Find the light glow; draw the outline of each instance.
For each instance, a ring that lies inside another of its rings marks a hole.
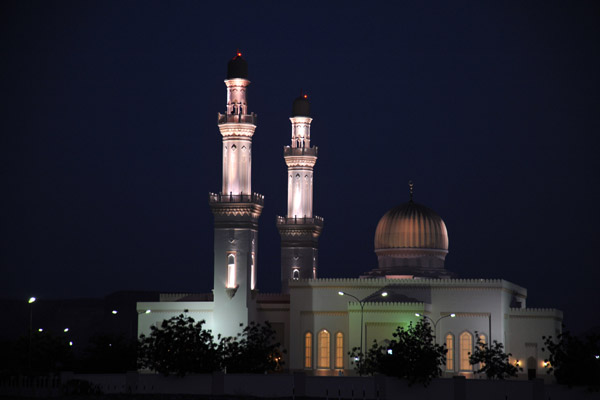
[[[29,304],[31,304],[35,302],[36,301],[36,297],[30,297],[28,301]]]
[[[239,57],[243,56],[242,55],[241,52],[238,52],[237,55]]]
[[[43,332],[43,328],[39,328],[38,330],[39,332]]]
[[[112,310],[112,314],[114,315],[118,314],[118,311],[116,310]]]
[[[344,294],[344,292],[340,291],[339,290],[338,295],[343,296]]]
[[[149,309],[148,308],[145,312],[145,314],[147,314],[151,313],[151,310]]]
[[[457,314],[454,313],[450,314],[451,319],[452,318],[455,318],[457,316],[455,315]]]
[[[416,318],[417,317],[420,317],[422,315],[419,313],[415,313]]]
[[[392,349],[388,349],[387,352],[388,355],[393,355],[393,350]]]
[[[73,346],[73,342],[71,341],[69,341],[69,346]]]
[[[64,330],[65,334],[67,332],[69,332],[69,328],[65,328]]]
[[[384,297],[388,296],[388,293],[386,292],[384,292],[380,294],[382,295],[380,296]]]

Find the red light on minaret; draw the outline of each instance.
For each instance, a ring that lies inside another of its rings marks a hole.
[[[304,97],[306,99],[308,97],[307,94],[304,94],[303,98]]]
[[[243,56],[242,55],[241,52],[238,52],[237,55],[239,57]]]

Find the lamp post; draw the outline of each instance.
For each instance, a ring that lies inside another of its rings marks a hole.
[[[361,314],[360,335],[360,349],[361,357],[365,358],[364,357],[363,348],[363,332],[364,326],[363,321],[364,311],[364,307],[365,301],[360,299],[353,295],[346,292],[340,291],[337,293],[341,296],[347,295],[355,299],[359,304],[361,308]],[[380,296],[385,297],[389,294],[386,292],[382,292]],[[360,361],[362,364],[362,359]],[[365,346],[366,348],[366,343]]]
[[[30,310],[29,331],[29,335],[28,356],[28,365],[30,372],[31,370],[31,365],[32,351],[31,347],[32,343],[33,323],[32,325],[33,317],[33,304],[36,300],[36,298],[34,297],[30,297],[28,301],[29,306]]]
[[[415,316],[420,317],[426,318],[430,320],[434,326],[434,341],[437,345],[437,323],[441,320],[448,317],[455,318],[457,314],[453,313],[441,317],[434,321],[433,319],[426,315],[418,313],[415,313]]]

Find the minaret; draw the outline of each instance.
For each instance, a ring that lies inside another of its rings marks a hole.
[[[281,265],[282,293],[288,293],[288,281],[300,279],[316,279],[317,275],[318,255],[318,241],[323,225],[323,219],[313,215],[313,168],[317,159],[317,147],[310,147],[310,128],[312,120],[310,116],[310,104],[306,95],[302,95],[293,102],[291,122],[292,126],[291,146],[284,146],[284,158],[288,168],[288,198],[287,217],[277,217],[277,224],[281,237]]]
[[[246,90],[249,85],[247,64],[239,51],[228,64],[227,78],[225,82],[227,89],[227,105],[225,114],[218,114],[218,125],[222,138],[222,193],[210,193],[209,201],[214,217],[215,234],[214,241],[214,332],[227,336],[236,335],[240,330],[240,322],[246,326],[255,317],[255,296],[257,269],[258,219],[262,211],[264,196],[251,192],[251,161],[252,139],[256,126],[256,115],[248,112]]]

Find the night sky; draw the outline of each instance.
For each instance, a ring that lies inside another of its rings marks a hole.
[[[533,2],[375,2],[309,2],[97,1],[2,1],[0,13],[0,166],[1,298],[69,298],[105,295],[118,290],[154,290],[166,292],[207,292],[212,288],[213,228],[207,193],[221,191],[221,140],[216,115],[226,109],[225,75],[227,63],[239,48],[249,65],[249,110],[259,115],[253,146],[253,190],[265,195],[265,207],[260,220],[258,288],[265,293],[280,290],[280,242],[274,216],[286,214],[287,188],[282,146],[290,144],[291,101],[304,89],[312,103],[312,143],[320,148],[315,173],[314,211],[326,221],[320,244],[319,277],[354,277],[377,266],[372,243],[377,222],[389,209],[408,200],[408,180],[415,181],[415,200],[435,210],[447,224],[450,246],[445,266],[463,278],[502,278],[528,288],[528,307],[555,307],[564,311],[566,325],[577,332],[600,324],[600,262],[600,178],[600,7],[596,1]]]

